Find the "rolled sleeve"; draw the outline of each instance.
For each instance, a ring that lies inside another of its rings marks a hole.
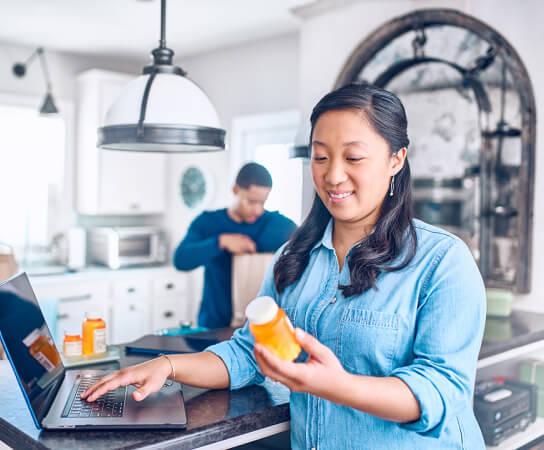
[[[230,340],[210,346],[205,350],[213,353],[223,360],[229,374],[231,390],[238,389],[253,384],[261,384],[266,379],[260,372],[253,353],[254,339],[249,329],[249,326],[246,320],[245,325],[236,331]],[[275,287],[273,273],[273,267],[283,248],[283,245],[276,253],[270,263],[262,283],[258,296],[271,296],[277,300],[278,296]]]
[[[476,372],[476,365],[482,340],[485,321],[485,288],[479,271],[473,258],[465,244],[461,240],[452,240],[446,249],[438,253],[423,287],[416,320],[416,331],[413,348],[414,357],[411,364],[394,370],[390,375],[397,377],[408,385],[419,404],[421,414],[417,421],[400,424],[401,427],[429,436],[438,437],[451,419],[456,417],[464,408],[470,407]]]

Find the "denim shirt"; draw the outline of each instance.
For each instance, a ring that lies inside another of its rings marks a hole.
[[[260,294],[274,297],[294,324],[316,337],[320,342],[332,349],[346,370],[354,374],[382,377],[398,377],[406,383],[419,403],[421,414],[419,420],[408,423],[397,423],[305,393],[290,393],[291,443],[294,449],[319,449],[326,450],[349,449],[485,449],[483,438],[472,409],[472,401],[477,359],[482,340],[485,320],[485,289],[480,273],[468,248],[460,239],[438,228],[414,219],[418,242],[416,253],[409,265],[400,271],[382,273],[377,277],[376,288],[346,299],[337,286],[349,284],[349,268],[347,262],[340,271],[332,240],[332,219],[322,238],[311,251],[308,265],[300,279],[279,295],[274,286],[272,264],[264,280]],[[230,388],[235,389],[264,381],[253,355],[253,339],[246,324],[231,340],[207,348],[224,361],[230,376]]]

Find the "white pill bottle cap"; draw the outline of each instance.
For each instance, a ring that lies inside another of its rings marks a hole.
[[[250,323],[257,325],[261,325],[272,321],[276,316],[279,308],[274,299],[268,296],[262,296],[256,298],[249,303],[245,311],[246,316]]]

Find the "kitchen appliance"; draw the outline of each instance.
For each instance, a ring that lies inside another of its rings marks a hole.
[[[510,436],[527,428],[529,424],[536,420],[537,406],[537,386],[533,384],[508,380],[501,384],[491,381],[483,381],[476,384],[474,398],[474,412],[487,445],[497,445]]]
[[[70,270],[75,271],[82,269],[86,266],[86,252],[87,246],[86,239],[87,237],[85,229],[80,227],[73,227],[62,233],[56,234],[53,238],[51,244],[51,249],[55,262]]]
[[[118,269],[122,267],[162,264],[166,262],[167,254],[167,245],[164,233],[155,227],[100,227],[89,230],[89,254],[91,262],[105,265],[112,269]]]

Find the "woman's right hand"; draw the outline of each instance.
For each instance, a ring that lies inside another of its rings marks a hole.
[[[166,357],[159,357],[144,363],[122,369],[106,376],[82,393],[81,398],[89,402],[93,402],[103,395],[110,391],[114,390],[121,386],[126,386],[133,385],[138,389],[132,393],[134,400],[139,401],[143,400],[150,394],[160,390],[171,373],[172,368]]]

